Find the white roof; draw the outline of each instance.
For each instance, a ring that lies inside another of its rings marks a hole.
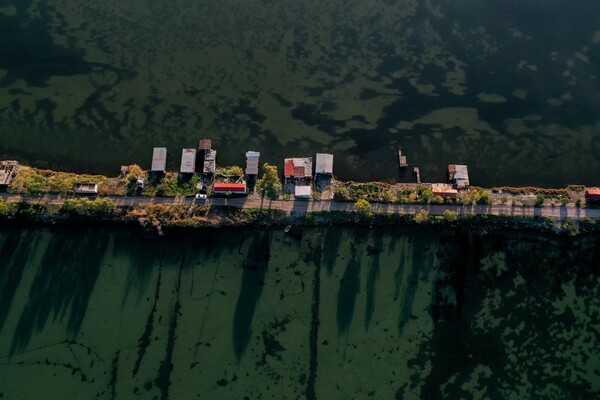
[[[312,192],[311,187],[312,186],[295,186],[295,196],[298,197],[310,197]]]
[[[157,147],[153,149],[153,155],[152,162],[151,171],[160,171],[164,172],[166,167],[167,148],[163,147]]]
[[[469,181],[468,170],[467,166],[465,165],[455,165],[456,173],[455,171],[454,177],[456,182],[456,186],[460,188],[465,187],[470,185]]]
[[[252,151],[247,151],[246,154],[247,162],[246,167],[246,171],[245,171],[247,175],[258,175],[258,171],[259,167],[258,166],[259,162],[260,152]]]
[[[195,173],[196,150],[192,148],[185,148],[182,150],[182,154],[180,170],[181,173]]]
[[[333,174],[333,154],[317,153],[316,156],[316,174]]]

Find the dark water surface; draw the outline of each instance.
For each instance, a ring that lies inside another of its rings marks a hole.
[[[341,179],[399,179],[395,150],[402,145],[411,163],[419,164],[424,180],[443,180],[447,162],[469,163],[473,183],[489,186],[534,184],[560,186],[570,183],[598,184],[600,167],[600,26],[600,3],[594,0],[536,1],[293,0],[153,1],[123,0],[6,0],[0,6],[0,157],[14,157],[38,166],[116,174],[119,165],[136,162],[149,168],[151,147],[166,145],[170,150],[169,167],[177,168],[182,147],[194,146],[202,135],[212,137],[219,152],[219,164],[242,164],[241,152],[250,149],[261,150],[264,160],[281,166],[284,156],[312,155],[321,150],[336,154],[335,172]]]
[[[278,399],[425,398],[521,399],[526,398],[593,399],[600,393],[600,356],[597,327],[600,316],[600,237],[561,239],[514,232],[491,234],[410,229],[363,229],[341,228],[294,230],[290,236],[280,231],[245,229],[172,233],[161,239],[142,238],[134,231],[72,228],[52,230],[1,228],[0,237],[0,397],[8,399],[110,399],[133,398],[182,399]]]

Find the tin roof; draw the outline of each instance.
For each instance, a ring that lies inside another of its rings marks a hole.
[[[454,181],[456,188],[463,188],[469,186],[470,184],[467,165],[449,165],[448,170],[450,175],[450,179]]]
[[[199,141],[199,149],[202,150],[210,150],[212,145],[211,139],[204,138]]]
[[[181,173],[194,173],[195,171],[196,154],[196,150],[192,148],[184,148],[182,151],[182,156],[180,170]]]
[[[258,169],[260,153],[261,152],[249,151],[246,154],[247,161],[246,168],[246,174],[249,175],[258,175]]]
[[[216,150],[207,150],[206,152],[204,161],[203,166],[203,173],[207,174],[211,174],[215,172],[216,166],[216,154],[217,154]]]
[[[316,168],[315,172],[318,174],[333,174],[333,154],[317,153],[316,156]]]
[[[312,192],[311,187],[312,186],[300,186],[296,185],[295,188],[295,196],[298,197],[310,197]]]
[[[166,167],[167,148],[163,147],[155,147],[153,150],[153,154],[151,171],[159,172],[158,171],[164,172]]]

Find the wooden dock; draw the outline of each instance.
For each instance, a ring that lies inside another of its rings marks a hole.
[[[419,167],[414,167],[414,172],[416,175],[417,184],[420,184],[421,182],[420,172]]]
[[[406,156],[402,155],[402,149],[398,150],[398,154],[399,160],[400,168],[404,168],[408,166],[407,161],[407,160]]]

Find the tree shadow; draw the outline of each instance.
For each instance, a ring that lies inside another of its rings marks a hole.
[[[399,335],[402,336],[405,327],[412,315],[412,309],[418,285],[419,276],[419,272],[424,268],[427,261],[426,250],[421,240],[412,241],[412,254],[409,262],[405,262],[405,268],[409,268],[409,272],[407,280],[404,284],[405,289],[401,299],[401,305],[398,325]]]
[[[27,264],[33,249],[37,248],[37,235],[32,235],[31,231],[9,229],[4,233],[5,238],[0,248],[0,279],[0,332],[3,327],[13,302],[14,296],[21,281],[23,273]]]
[[[249,248],[250,253],[243,265],[243,271],[241,287],[234,314],[233,325],[233,340],[234,350],[238,363],[244,354],[252,333],[251,329],[253,317],[265,283],[265,279],[270,257],[270,235],[269,231],[254,235]]]
[[[380,253],[382,252],[383,238],[382,232],[376,231],[373,235],[373,246],[367,246],[367,255],[371,257],[371,260],[369,264],[369,270],[366,285],[366,301],[365,314],[364,329],[368,330],[370,326],[375,308],[376,283],[379,277],[380,271]]]
[[[330,227],[326,229],[325,234],[322,250],[322,263],[325,267],[328,277],[331,277],[336,260],[337,259],[340,241],[340,236],[343,231]]]
[[[156,271],[155,266],[155,262],[159,257],[161,249],[159,238],[141,238],[133,234],[129,238],[119,237],[119,240],[115,247],[116,252],[122,252],[129,255],[128,261],[127,276],[121,304],[124,305],[127,300],[133,295],[138,304],[147,293],[148,286],[153,273]]]
[[[108,242],[109,236],[107,232],[98,230],[81,232],[70,227],[71,231],[67,232],[62,231],[54,233],[37,269],[37,273],[32,283],[27,302],[17,324],[13,337],[10,353],[11,355],[27,347],[33,334],[41,332],[49,318],[61,321],[67,317],[67,333],[70,338],[75,338],[78,333],[87,309],[90,296],[93,291]]]
[[[359,255],[360,257],[359,247],[365,240],[366,235],[368,231],[364,229],[353,230],[354,238],[350,244],[351,248],[351,257],[346,267],[345,271],[341,280],[337,298],[337,322],[339,335],[346,333],[350,326],[353,317],[356,299],[360,289],[360,272],[361,272]]]

